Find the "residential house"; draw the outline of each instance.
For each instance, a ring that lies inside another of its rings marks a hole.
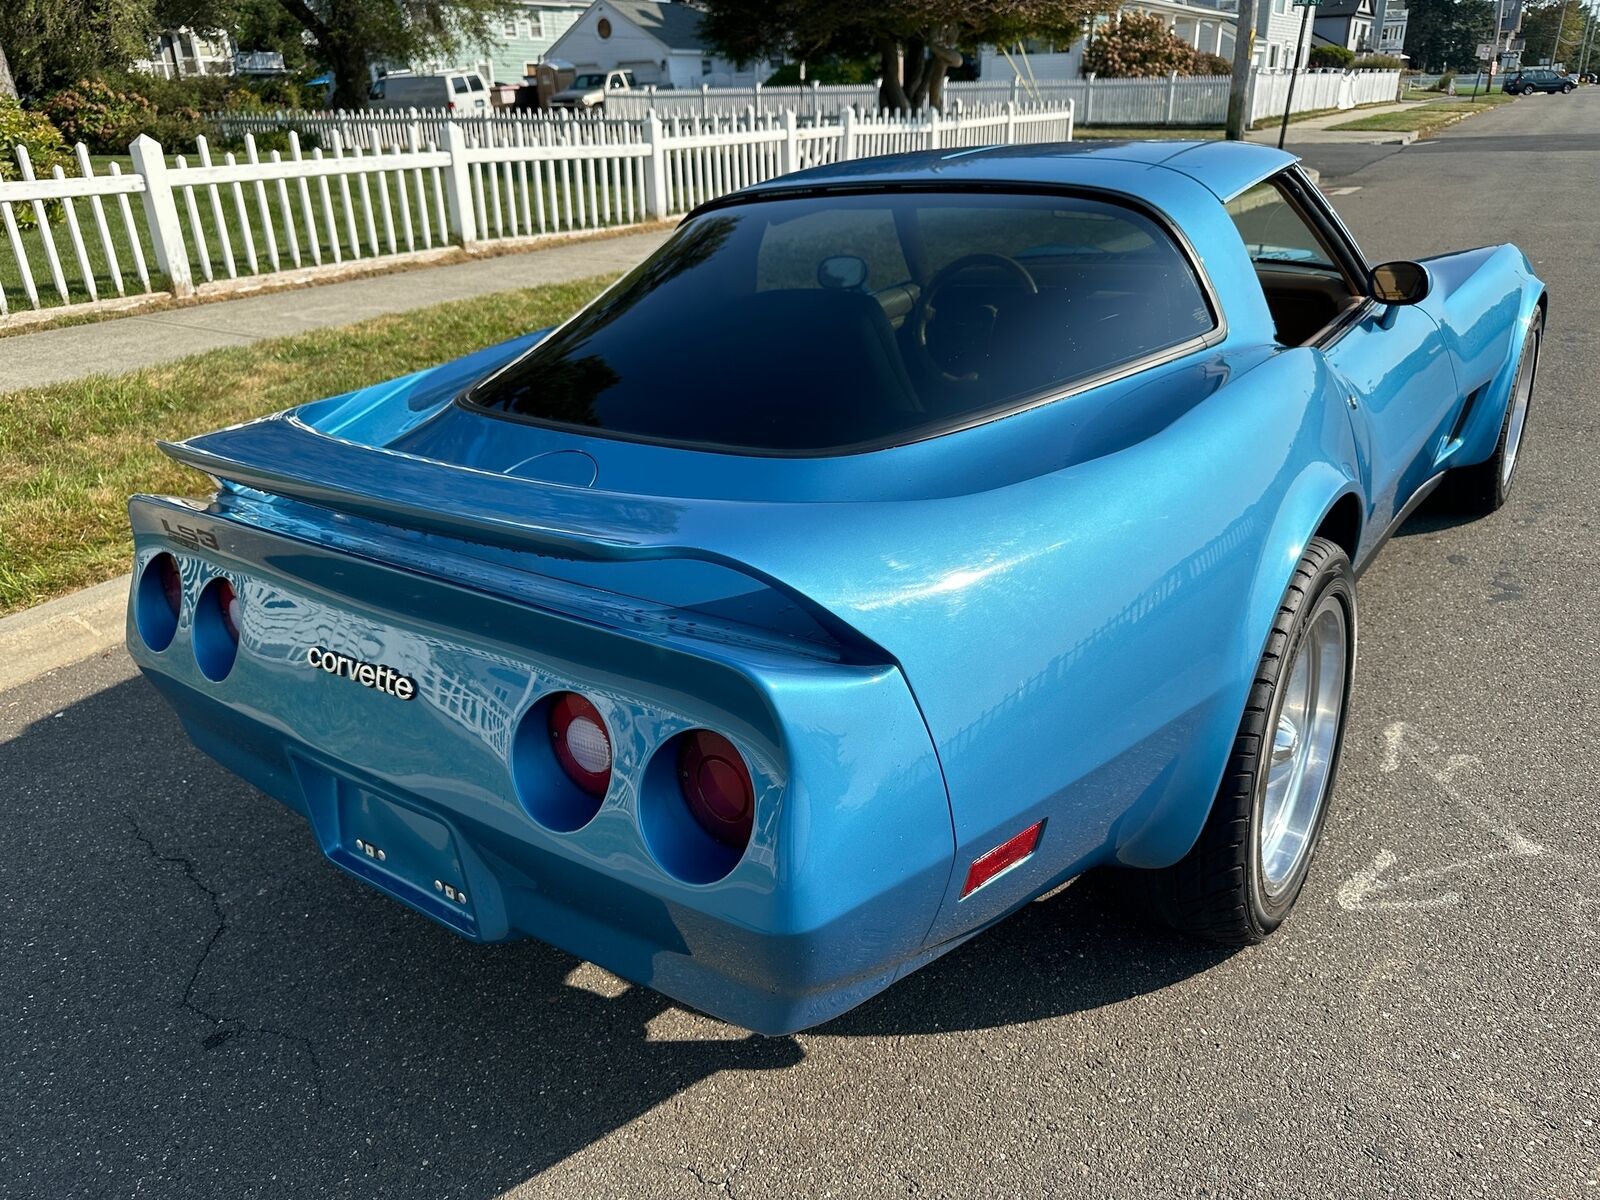
[[[580,17],[588,6],[588,0],[521,0],[514,12],[505,15],[491,25],[489,44],[479,49],[478,57],[468,60],[458,58],[418,60],[405,65],[414,73],[432,73],[460,68],[476,71],[486,82],[510,85],[521,83],[550,52],[552,48]]]
[[[1380,54],[1403,58],[1409,15],[1405,0],[1374,0],[1374,28],[1377,32],[1375,51]]]
[[[984,47],[979,62],[979,77],[989,81],[1010,79],[1014,66],[1025,76],[1041,82],[1080,77],[1084,47],[1098,30],[1115,23],[1122,12],[1154,13],[1163,17],[1176,35],[1200,50],[1232,60],[1239,0],[1126,0],[1115,14],[1093,18],[1085,38],[1066,48],[1029,42],[1005,52],[996,47]],[[1269,0],[1259,8],[1253,63],[1260,68],[1289,68],[1294,64],[1296,46],[1301,36],[1301,13],[1289,0]],[[1307,30],[1307,47],[1312,42]]]
[[[1374,0],[1325,0],[1313,10],[1313,45],[1342,47],[1358,54],[1370,53],[1374,47],[1373,31],[1375,24]]]
[[[708,47],[701,33],[702,14],[686,3],[649,0],[594,0],[547,51],[547,57],[572,64],[581,71],[630,70],[638,86],[668,86],[679,89],[713,86],[747,86],[763,81],[777,65],[765,61],[740,65],[719,55]]]
[[[169,78],[203,75],[231,75],[235,73],[235,42],[226,32],[200,33],[185,27],[163,30],[150,43],[147,58],[134,62],[134,69]]]

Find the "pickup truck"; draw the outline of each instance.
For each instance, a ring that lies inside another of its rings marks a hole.
[[[550,101],[552,107],[579,109],[590,109],[603,106],[608,95],[612,93],[629,92],[635,87],[632,71],[612,70],[605,72],[582,72],[576,75],[571,85],[553,95]]]

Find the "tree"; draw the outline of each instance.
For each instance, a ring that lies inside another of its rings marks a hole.
[[[123,69],[145,53],[154,19],[154,0],[0,0],[0,46],[5,46],[17,90],[24,95],[37,95],[103,72]]]
[[[1122,14],[1115,23],[1097,31],[1085,49],[1083,57],[1083,71],[1110,78],[1143,77],[1163,77],[1173,73],[1184,75],[1196,73],[1203,65],[1207,74],[1211,73],[1214,55],[1201,56],[1193,46],[1174,35],[1162,16],[1129,11]]]
[[[1489,0],[1408,0],[1407,6],[1409,13],[1405,49],[1412,66],[1431,73],[1473,67],[1478,63],[1476,49],[1478,43],[1492,41],[1497,7]]]
[[[1029,37],[1075,40],[1089,16],[1116,9],[1116,0],[878,0],[867,5],[859,0],[703,0],[704,33],[708,41],[725,55],[741,62],[780,54],[807,60],[834,54],[845,59],[869,55],[877,61],[881,75],[880,100],[883,107],[902,111],[942,104],[945,77],[962,62],[962,52],[984,44],[1010,45]]]
[[[1580,3],[1563,4],[1560,0],[1543,0],[1524,8],[1521,32],[1526,45],[1522,61],[1530,64],[1546,61],[1574,65],[1582,44],[1588,14]]]
[[[365,105],[371,65],[374,59],[411,60],[453,56],[466,47],[489,45],[493,25],[521,10],[517,0],[277,0],[285,12],[315,39],[314,53],[334,74],[333,107],[358,108]]]

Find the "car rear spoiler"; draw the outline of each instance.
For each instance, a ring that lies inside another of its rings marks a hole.
[[[679,559],[709,563],[739,573],[785,595],[842,646],[854,645],[878,661],[892,661],[886,652],[813,596],[717,545],[740,540],[732,531],[769,528],[760,511],[794,507],[760,502],[667,499],[583,488],[506,476],[328,436],[291,415],[277,415],[176,443],[157,443],[170,458],[223,482],[398,527],[561,559],[592,562],[631,562]]]

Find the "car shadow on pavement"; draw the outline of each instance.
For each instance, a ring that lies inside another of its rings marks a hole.
[[[0,1173],[34,1194],[250,1195],[459,1196],[488,1200],[536,1175],[719,1071],[777,1070],[800,1063],[811,1038],[762,1038],[684,1014],[648,988],[575,986],[598,971],[537,942],[475,947],[328,866],[301,819],[196,753],[149,685],[134,677],[35,722],[0,747],[0,779],[8,781],[0,844],[10,893],[0,946],[9,1003],[0,1017],[0,1105],[16,1133],[0,1145]],[[1130,916],[1117,878],[1091,878],[1038,903],[817,1032],[840,1036],[935,1032],[1062,1016],[1158,989],[1211,966],[1223,952],[1174,939]],[[650,1023],[665,1016],[674,1034],[663,1039]]]

